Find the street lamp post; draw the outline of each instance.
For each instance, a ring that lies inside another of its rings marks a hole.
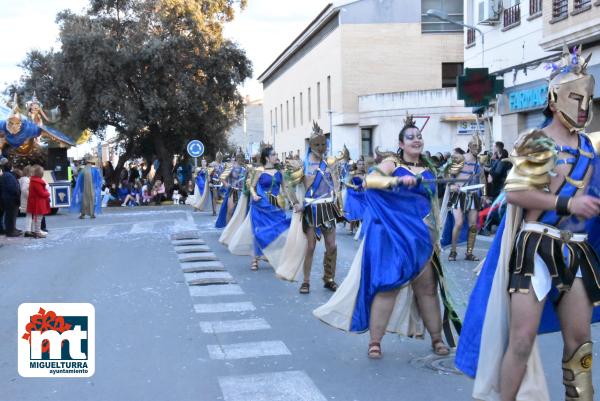
[[[452,24],[468,28],[468,29],[472,29],[476,31],[480,34],[481,38],[482,46],[482,68],[485,68],[484,57],[485,42],[484,41],[484,34],[479,28],[452,20],[449,18],[448,14],[440,10],[434,9],[427,10],[426,15],[433,17]]]
[[[333,112],[332,110],[328,110],[327,112],[329,115],[330,134],[330,142],[332,156],[334,154],[333,147],[333,131],[332,116]]]

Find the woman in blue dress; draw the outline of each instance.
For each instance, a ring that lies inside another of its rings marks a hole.
[[[356,170],[350,173],[348,178],[349,178],[345,185],[347,189],[346,198],[344,205],[344,216],[350,223],[350,231],[353,235],[354,232],[362,222],[365,209],[365,194],[363,184],[365,176],[365,160],[361,157],[356,163]]]
[[[252,233],[254,237],[254,253],[251,270],[258,270],[258,258],[264,255],[273,267],[277,266],[281,257],[281,252],[285,244],[285,233],[289,228],[291,219],[287,217],[284,209],[285,201],[281,195],[285,192],[285,184],[282,173],[274,167],[277,161],[277,154],[272,147],[266,147],[261,151],[260,160],[261,166],[255,170],[249,190],[251,195],[250,214]]]
[[[445,292],[442,267],[439,259],[437,201],[434,183],[424,183],[421,179],[435,179],[435,173],[432,165],[421,154],[424,145],[421,133],[409,115],[399,135],[400,153],[387,156],[365,180],[367,206],[369,217],[363,228],[365,236],[346,279],[328,302],[314,311],[315,316],[331,326],[350,332],[371,332],[368,353],[369,358],[381,358],[381,340],[387,331],[411,337],[423,338],[425,327],[431,336],[432,349],[436,355],[447,355],[450,350],[442,338],[442,328],[449,346],[455,347],[454,331],[460,331],[460,323]],[[442,320],[438,289],[444,303],[444,319]]]

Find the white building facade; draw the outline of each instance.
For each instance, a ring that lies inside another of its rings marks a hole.
[[[333,152],[337,153],[345,145],[349,148],[351,157],[356,158],[386,136],[397,136],[400,126],[385,126],[391,131],[383,133],[383,126],[373,131],[362,125],[363,112],[358,104],[361,96],[373,94],[440,89],[455,82],[456,76],[462,72],[463,52],[462,28],[433,20],[424,14],[431,7],[444,8],[454,19],[462,21],[462,0],[353,0],[330,4],[323,10],[258,79],[264,86],[264,142],[273,143],[278,153],[291,152],[304,154],[314,120],[330,136]]]
[[[241,148],[248,157],[259,151],[260,143],[264,138],[263,109],[263,104],[262,99],[252,100],[245,98],[244,107],[242,118],[239,124],[235,125],[228,133],[228,140],[230,144],[237,149]]]
[[[494,140],[502,140],[509,150],[520,133],[528,129],[538,127],[544,122],[545,118],[542,112],[547,99],[548,81],[549,71],[546,66],[556,60],[562,49],[562,40],[569,45],[597,41],[592,35],[574,35],[569,39],[568,35],[562,35],[558,31],[572,29],[571,26],[560,29],[560,24],[579,25],[578,19],[583,19],[580,14],[586,18],[585,27],[579,30],[594,30],[598,33],[600,24],[596,18],[595,28],[591,28],[593,15],[598,13],[598,7],[585,0],[464,0],[465,23],[479,28],[484,34],[484,44],[480,33],[470,29],[465,32],[465,68],[478,68],[483,66],[489,69],[489,72],[504,80],[504,91],[488,109],[488,115],[492,123]],[[589,14],[585,15],[575,9],[585,2],[589,3]],[[555,18],[558,6],[562,19]],[[549,30],[554,32],[554,39],[549,39]]]

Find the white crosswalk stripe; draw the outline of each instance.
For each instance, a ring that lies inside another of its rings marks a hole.
[[[223,303],[201,304],[195,304],[194,307],[196,313],[212,313],[235,312],[241,312],[252,311],[256,310],[255,306],[250,302],[233,302],[231,303]]]
[[[112,226],[104,225],[105,226],[99,225],[101,226],[96,226],[89,228],[85,234],[82,236],[85,238],[97,238],[106,237],[113,228]]]
[[[254,319],[228,320],[222,321],[208,321],[200,322],[200,327],[203,332],[210,334],[249,331],[264,330],[272,328],[263,318],[256,318]]]
[[[308,375],[302,371],[287,371],[285,372],[277,372],[235,376],[220,377],[219,382],[225,401],[326,401],[327,399],[318,389]]]
[[[216,296],[239,295],[243,295],[244,293],[240,286],[231,284],[224,285],[220,285],[198,286],[188,286],[191,297],[211,297]]]
[[[207,345],[209,357],[214,360],[232,360],[272,356],[292,355],[291,353],[285,344],[281,341],[263,341],[261,342],[255,342],[228,344],[216,345]]]
[[[155,222],[141,222],[133,225],[129,231],[129,234],[137,234],[152,233],[153,231],[154,226]]]

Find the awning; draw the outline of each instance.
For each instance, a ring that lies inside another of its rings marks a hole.
[[[449,122],[470,121],[476,121],[476,116],[472,114],[471,115],[447,116],[445,116],[441,117],[440,121],[445,122]]]

